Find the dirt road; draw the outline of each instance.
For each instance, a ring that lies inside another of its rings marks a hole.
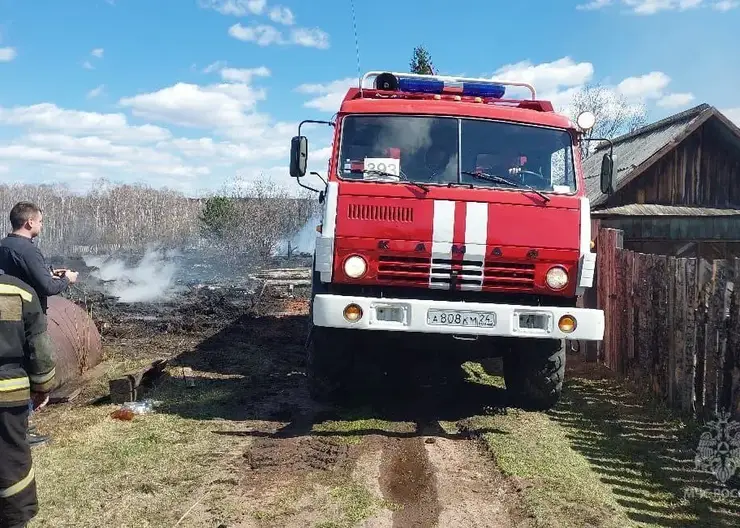
[[[210,407],[209,412],[222,412],[224,418],[246,420],[246,429],[227,433],[250,438],[245,453],[244,486],[251,491],[248,502],[258,512],[257,519],[243,520],[234,526],[352,526],[361,521],[365,526],[402,528],[444,526],[511,526],[516,506],[507,500],[509,486],[486,454],[451,423],[446,431],[438,418],[451,409],[440,406],[440,396],[451,396],[448,388],[442,395],[416,394],[392,383],[374,384],[376,393],[365,394],[364,407],[330,408],[315,405],[308,396],[303,369],[303,349],[306,327],[306,302],[301,300],[289,302],[280,313],[234,323],[205,342],[190,356],[179,357],[178,364],[211,374],[207,383],[222,383],[220,375],[228,379],[230,394],[221,409]],[[287,512],[275,511],[286,496],[301,495]]]
[[[328,528],[351,527],[666,526],[733,526],[740,518],[738,506],[722,500],[708,509],[706,501],[681,499],[682,487],[706,478],[689,471],[693,438],[673,417],[648,410],[642,399],[606,378],[577,372],[563,401],[553,413],[526,413],[506,408],[505,395],[495,362],[484,372],[479,364],[461,366],[449,360],[449,351],[378,350],[378,368],[366,368],[358,399],[341,408],[316,405],[307,394],[303,348],[308,320],[306,299],[265,297],[259,304],[199,296],[196,302],[168,310],[168,321],[116,319],[105,342],[109,377],[162,356],[171,357],[168,375],[149,395],[160,403],[155,412],[124,423],[108,416],[116,407],[105,402],[106,380],[91,385],[76,403],[51,407],[38,416],[37,426],[54,437],[52,445],[34,450],[42,508],[33,526],[72,526],[309,527]],[[195,386],[190,388],[181,375],[185,366],[195,373]],[[647,426],[662,441],[640,439]],[[674,462],[656,465],[663,455]]]

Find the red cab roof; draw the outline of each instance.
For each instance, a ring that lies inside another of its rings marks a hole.
[[[388,92],[369,89],[362,90],[362,96],[359,88],[350,88],[347,93],[340,107],[339,114],[367,114],[378,113],[446,115],[453,116],[503,120],[536,125],[575,130],[575,126],[569,118],[554,111],[550,101],[518,100],[510,100],[502,99],[491,102],[475,102],[473,98],[468,97],[457,100],[449,96],[438,99],[427,96],[408,97],[403,95],[389,96]]]

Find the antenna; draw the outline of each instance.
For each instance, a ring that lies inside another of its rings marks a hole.
[[[358,36],[356,18],[355,5],[355,1],[351,0],[352,13],[353,23],[353,28],[355,41],[357,64],[357,70],[360,93],[362,97],[362,77],[360,63],[359,41]]]

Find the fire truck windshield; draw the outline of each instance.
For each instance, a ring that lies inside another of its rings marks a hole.
[[[340,150],[339,177],[343,179],[366,181],[409,182],[431,185],[463,184],[478,187],[490,187],[570,194],[575,191],[576,185],[571,136],[567,131],[528,125],[480,119],[430,116],[352,115],[343,118]],[[484,179],[471,172],[490,176]]]

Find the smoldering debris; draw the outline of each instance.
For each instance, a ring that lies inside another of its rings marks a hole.
[[[84,259],[60,258],[51,260],[56,267],[66,267],[80,272],[78,283],[73,286],[63,295],[87,309],[92,316],[103,338],[139,337],[154,334],[199,334],[220,328],[245,314],[265,313],[287,298],[306,296],[310,288],[310,269],[302,261],[291,260],[292,267],[274,269],[256,268],[248,272],[237,273],[226,269],[213,258],[177,253],[167,253],[151,251],[140,257],[97,257]]]

